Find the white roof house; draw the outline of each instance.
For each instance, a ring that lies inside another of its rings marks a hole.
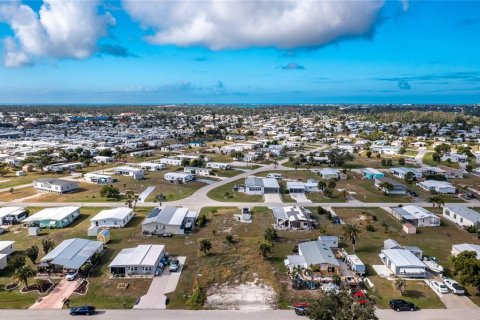
[[[32,224],[37,224],[41,227],[54,227],[59,228],[64,227],[68,225],[76,219],[80,214],[80,207],[67,206],[65,207],[61,207],[47,208],[40,211],[30,216],[23,220],[24,222]]]
[[[290,206],[286,207],[277,207],[272,209],[274,217],[277,227],[284,229],[299,229],[303,230],[312,228],[314,220],[310,216],[310,210],[302,207],[296,206]]]
[[[101,252],[103,248],[103,243],[99,241],[94,241],[78,238],[65,240],[46,255],[40,260],[44,265],[53,266],[56,268],[72,269],[77,270],[84,264],[97,252]]]
[[[197,215],[197,211],[192,211],[187,208],[183,208],[170,206],[164,206],[166,207],[153,209],[152,211],[142,223],[142,232],[150,234],[172,233],[175,234],[184,234],[193,231]]]
[[[443,208],[443,217],[463,227],[473,226],[477,225],[480,226],[480,213],[474,210],[467,207],[463,206],[448,205]]]
[[[5,224],[13,224],[22,221],[27,216],[26,213],[26,209],[22,207],[0,207],[0,225]]]
[[[455,256],[464,251],[472,251],[476,252],[477,256],[477,259],[480,259],[480,245],[464,243],[462,244],[457,244],[452,246],[452,250],[451,252],[452,256]]]
[[[398,207],[392,208],[392,214],[399,220],[404,222],[408,222],[412,224],[417,227],[425,227],[440,226],[440,218],[434,214],[424,208],[413,205],[406,205],[408,206]]]
[[[121,250],[120,252],[109,265],[111,273],[115,275],[130,275],[134,274],[153,275],[165,253],[165,245],[153,245],[149,244],[147,245],[139,245],[133,248],[126,248]]]
[[[339,270],[340,264],[333,253],[329,245],[326,244],[319,240],[300,243],[298,246],[298,255],[293,255],[287,256],[287,258],[284,262],[291,272],[296,266],[307,268],[313,265],[319,266],[322,272],[328,274],[335,274]]]
[[[434,191],[438,193],[445,194],[452,194],[456,192],[456,188],[451,183],[443,181],[431,180],[425,180],[425,181],[417,183],[418,186],[427,191]]]
[[[0,241],[0,254],[9,255],[15,251],[14,246],[15,241]]]
[[[107,209],[101,211],[91,219],[91,226],[98,227],[105,227],[120,228],[125,226],[132,219],[133,215],[133,209],[129,208],[123,208],[119,208]]]
[[[426,275],[426,267],[424,263],[408,249],[395,248],[393,249],[387,249],[381,250],[380,257],[382,261],[395,275],[400,277],[417,278],[424,278]]]

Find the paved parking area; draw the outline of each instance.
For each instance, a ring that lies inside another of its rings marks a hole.
[[[167,268],[160,277],[154,277],[152,281],[148,291],[145,295],[141,297],[139,302],[134,306],[134,309],[166,309],[166,303],[165,305],[166,298],[165,294],[175,291],[182,271],[187,257],[176,257],[180,262],[181,266],[177,272],[169,272]]]
[[[270,194],[264,194],[264,202],[271,203],[281,203],[283,202],[281,198],[280,194],[268,193]]]
[[[302,203],[312,203],[312,201],[308,199],[304,193],[290,193],[291,198],[293,199],[297,202]]]
[[[479,315],[480,313],[480,307],[473,303],[469,298],[465,296],[461,296],[451,293],[452,292],[445,294],[440,293],[432,287],[430,285],[430,280],[425,280],[426,283],[430,286],[431,290],[437,294],[447,309],[479,309]]]
[[[69,298],[73,293],[78,284],[78,280],[74,281],[69,281],[62,279],[52,291],[46,296],[41,299],[41,301],[35,303],[28,309],[63,309],[63,300]]]

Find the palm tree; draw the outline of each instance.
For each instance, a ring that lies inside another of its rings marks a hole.
[[[35,271],[30,267],[25,265],[21,267],[16,269],[13,276],[14,279],[24,283],[27,288],[28,286],[28,279],[29,279],[35,276],[36,275]]]
[[[406,288],[407,284],[405,279],[396,277],[392,284],[394,290],[400,293],[400,295],[403,295],[403,293]]]
[[[346,224],[348,225],[344,225],[343,229],[344,231],[344,235],[351,243],[353,248],[353,252],[355,252],[355,245],[357,241],[359,235],[361,231],[357,225]]]
[[[305,269],[305,268],[299,265],[297,265],[293,267],[292,273],[291,275],[293,279],[303,276]]]
[[[139,195],[134,195],[133,198],[133,208],[134,212],[136,208],[136,205],[139,199]]]
[[[48,253],[55,245],[55,244],[52,239],[47,238],[42,240],[42,247],[45,254],[49,254]]]

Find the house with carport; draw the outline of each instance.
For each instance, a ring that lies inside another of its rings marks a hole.
[[[114,276],[135,276],[133,275],[151,276],[155,275],[156,270],[158,269],[162,259],[165,255],[165,246],[156,244],[143,244],[133,248],[125,248],[121,250],[109,265],[110,273]]]

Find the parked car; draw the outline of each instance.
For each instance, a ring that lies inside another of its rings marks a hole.
[[[439,281],[431,281],[430,284],[431,287],[439,293],[448,293],[449,291],[447,287],[443,282]]]
[[[92,315],[96,313],[96,310],[94,306],[86,305],[84,306],[74,307],[70,309],[70,314],[71,316],[82,315],[88,315],[88,316]]]
[[[418,194],[414,191],[409,190],[407,191],[410,196],[414,197],[418,197]]]
[[[157,236],[162,237],[172,237],[173,235],[174,234],[167,232],[163,232],[165,233],[161,233]]]
[[[392,299],[394,300],[390,300],[389,303],[390,308],[398,312],[403,311],[415,311],[416,309],[415,303],[414,305],[413,303],[400,299]]]
[[[69,270],[66,274],[65,279],[68,281],[72,281],[76,279],[78,275],[78,272],[75,270]]]
[[[179,267],[180,267],[180,263],[179,260],[175,259],[176,260],[172,260],[169,266],[169,270],[170,272],[174,272],[178,271]]]
[[[447,279],[443,279],[445,286],[449,289],[455,294],[461,295],[465,294],[465,289],[456,281],[452,279],[446,278]]]

